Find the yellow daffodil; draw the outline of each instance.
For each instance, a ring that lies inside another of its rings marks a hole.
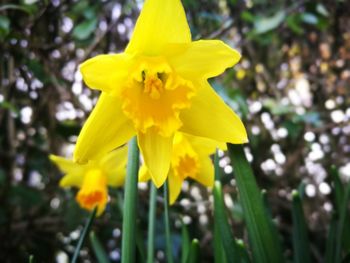
[[[79,135],[73,159],[80,164],[102,153],[108,152],[129,140],[132,136],[137,135],[138,143],[146,165],[156,186],[159,187],[164,183],[170,167],[173,139],[175,132],[180,131],[197,136],[209,138],[217,141],[238,144],[247,142],[247,137],[245,129],[240,119],[221,99],[213,90],[206,79],[219,75],[239,61],[240,53],[218,40],[207,40],[191,41],[191,35],[184,10],[180,0],[146,0],[143,8],[135,26],[134,32],[125,52],[117,54],[100,55],[86,61],[80,66],[84,81],[91,88],[103,91],[101,96]]]
[[[106,155],[95,160],[91,160],[85,164],[80,165],[73,162],[72,160],[50,154],[50,159],[59,167],[61,171],[65,173],[64,177],[60,181],[60,186],[65,188],[73,186],[79,188],[76,198],[77,201],[81,207],[90,211],[97,206],[97,214],[100,215],[105,209],[108,199],[108,186],[117,187],[122,186],[125,180],[127,156],[127,147],[122,147],[111,152]]]
[[[212,140],[188,135],[181,133],[176,133],[173,140],[173,145],[170,169],[168,174],[169,190],[169,203],[173,204],[181,192],[181,187],[185,179],[190,178],[208,187],[212,187],[214,182],[214,169],[212,161],[210,157],[215,152],[217,147],[225,149],[225,144],[219,143]],[[139,181],[148,181],[151,177],[149,170],[144,164],[139,171]]]

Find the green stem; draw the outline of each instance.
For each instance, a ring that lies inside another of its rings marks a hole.
[[[150,185],[150,205],[149,212],[148,233],[147,254],[147,263],[153,263],[154,261],[154,239],[155,231],[156,211],[156,205],[157,189],[155,185],[151,182]]]
[[[96,206],[92,212],[91,212],[90,216],[85,225],[83,231],[80,236],[78,243],[74,252],[73,257],[71,261],[71,263],[76,263],[79,256],[79,254],[85,239],[90,230],[90,228],[94,219],[96,215],[97,209],[97,207]]]
[[[135,136],[129,143],[127,171],[125,187],[123,216],[122,237],[122,248],[121,263],[132,263],[135,261],[136,245],[135,239],[136,212],[137,190],[138,175],[139,161],[139,152],[137,144],[137,140]]]
[[[213,242],[214,248],[214,261],[215,263],[219,263],[224,262],[224,252],[221,241],[220,231],[219,226],[217,222],[214,222],[214,238]],[[220,183],[220,174],[218,150],[216,150],[216,152],[214,156],[214,165],[215,177],[215,181],[219,181]],[[214,208],[216,208],[215,205]]]
[[[164,197],[164,208],[165,226],[165,230],[166,246],[166,250],[167,262],[169,263],[173,263],[172,251],[171,238],[170,228],[169,213],[169,200],[168,181],[166,181],[164,185],[163,191]]]

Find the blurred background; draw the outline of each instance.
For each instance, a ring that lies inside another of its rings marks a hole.
[[[350,179],[350,2],[345,0],[314,1],[300,0],[183,0],[194,39],[222,39],[243,54],[239,64],[211,82],[223,99],[241,116],[249,134],[250,144],[246,146],[246,154],[253,168],[260,187],[266,190],[266,197],[280,234],[286,259],[292,260],[291,191],[298,188],[304,193],[303,203],[309,231],[313,262],[323,262],[327,234],[334,207],[334,196],[330,176],[331,166],[335,164],[343,182]],[[0,8],[0,240],[0,262],[28,262],[29,255],[34,255],[35,262],[67,262],[72,254],[87,214],[74,202],[75,190],[62,190],[57,185],[62,175],[48,159],[48,154],[52,153],[70,157],[79,131],[94,105],[99,94],[86,87],[77,68],[82,61],[98,54],[123,51],[131,35],[134,24],[142,6],[142,0],[99,1],[87,0],[24,0],[20,1],[1,1]],[[181,219],[187,224],[191,238],[199,238],[201,262],[213,262],[212,223],[212,198],[209,190],[189,180],[184,186],[182,194],[170,211],[174,252],[179,252],[181,244]],[[110,193],[110,203],[105,213],[95,221],[93,229],[112,262],[120,262],[122,201],[124,189],[112,189]],[[220,155],[226,204],[235,236],[246,241],[247,237],[230,159],[222,151]],[[146,242],[149,192],[147,184],[140,184],[138,211],[138,259],[142,258],[143,248]],[[163,208],[160,195],[157,216],[156,254],[159,262],[165,262],[164,253]],[[88,241],[81,253],[82,262],[97,262],[90,243]]]

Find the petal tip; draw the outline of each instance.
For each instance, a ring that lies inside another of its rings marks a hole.
[[[163,180],[159,180],[157,177],[153,176],[152,175],[152,180],[155,185],[158,189],[164,184],[166,178]]]
[[[67,188],[71,186],[67,183],[66,176],[64,176],[61,180],[60,178],[59,185],[61,188]]]

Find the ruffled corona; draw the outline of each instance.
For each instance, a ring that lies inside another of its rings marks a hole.
[[[105,208],[108,201],[108,186],[113,187],[119,187],[123,185],[125,180],[127,156],[127,147],[121,147],[105,155],[101,156],[95,160],[91,160],[84,164],[78,164],[69,159],[53,155],[50,155],[50,159],[56,164],[65,175],[61,179],[59,185],[64,188],[71,187],[77,187],[79,190],[76,196],[76,200],[82,208],[90,211],[96,207],[97,207],[97,215],[101,215]]]
[[[98,214],[101,214],[104,210],[108,200],[107,185],[107,181],[106,176],[102,171],[98,169],[89,170],[85,176],[83,182],[82,186],[77,194],[76,199],[80,206],[88,210],[93,210],[97,205],[98,209]]]
[[[199,173],[200,169],[200,164],[198,155],[195,151],[191,145],[187,140],[181,133],[177,133],[174,139],[173,153],[172,158],[172,165],[173,171],[174,176],[180,177],[184,181],[188,176],[193,178]]]
[[[145,134],[150,127],[158,132],[161,136],[168,137],[181,127],[182,123],[179,116],[181,110],[190,107],[191,103],[191,99],[194,94],[193,84],[189,81],[182,79],[166,62],[162,57],[143,57],[136,61],[137,66],[130,75],[130,79],[126,83],[126,87],[122,90],[121,95],[123,102],[122,109],[125,114],[134,124],[136,130]]]

